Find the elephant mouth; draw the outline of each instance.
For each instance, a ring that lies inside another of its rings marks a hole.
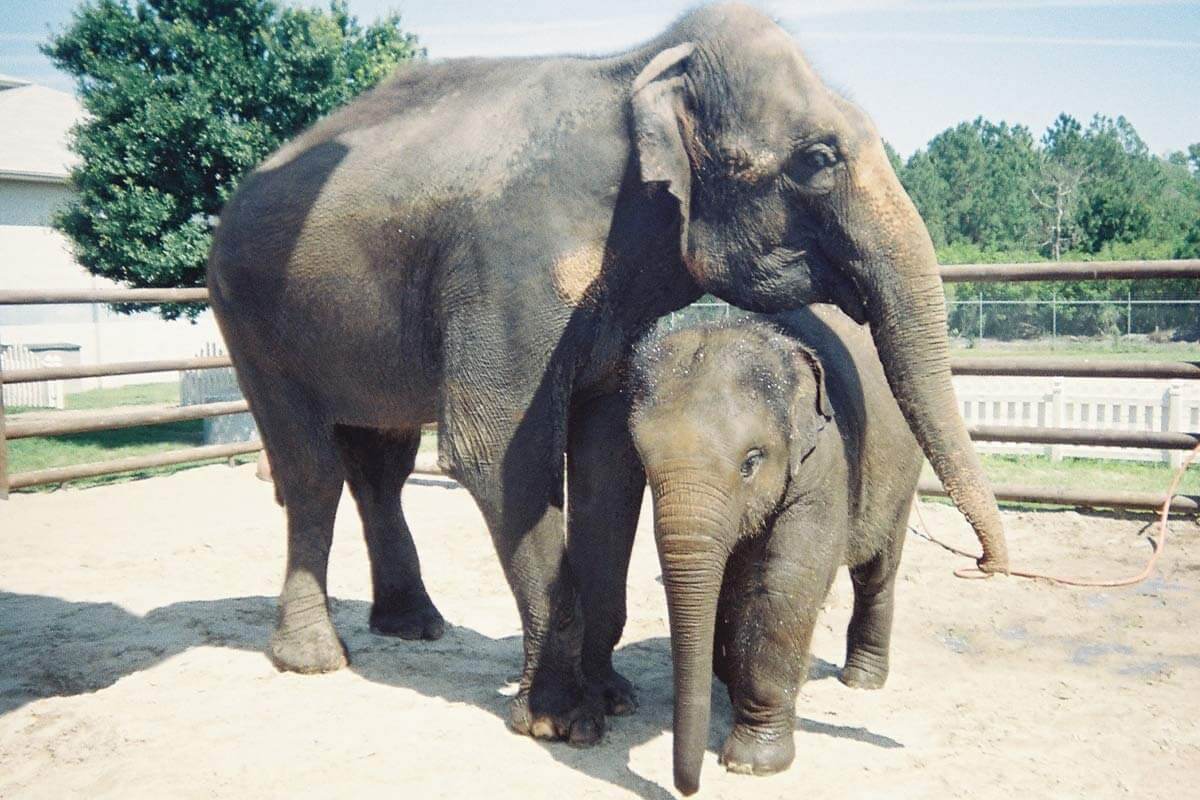
[[[859,324],[867,321],[866,298],[852,277],[833,260],[828,257],[817,242],[807,238],[783,243],[759,257],[753,271],[757,280],[778,298],[786,298],[782,303],[761,303],[763,307],[749,309],[769,313],[792,309],[812,303],[827,303],[836,305]]]

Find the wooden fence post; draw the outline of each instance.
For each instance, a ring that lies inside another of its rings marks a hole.
[[[1181,381],[1173,380],[1166,391],[1165,424],[1163,428],[1167,431],[1183,431],[1183,385]],[[1182,465],[1183,459],[1186,454],[1184,451],[1168,450],[1164,452],[1164,460],[1170,465],[1171,469],[1177,469]]]

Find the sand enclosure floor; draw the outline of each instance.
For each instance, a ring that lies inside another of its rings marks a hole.
[[[365,627],[371,588],[359,522],[347,497],[340,512],[329,580],[337,623],[351,651],[351,668],[325,676],[281,675],[263,656],[283,567],[282,513],[251,467],[218,466],[105,487],[15,497],[0,506],[0,797],[386,797],[407,798],[671,797],[671,683],[665,605],[647,512],[630,569],[629,620],[615,663],[639,688],[640,710],[614,721],[600,746],[583,751],[512,735],[504,725],[509,679],[518,670],[521,649],[517,614],[480,517],[465,490],[432,479],[411,481],[404,495],[431,593],[451,626],[440,642],[412,643],[373,636]],[[1089,797],[1181,798],[1196,795],[1200,770],[1200,527],[1180,520],[1155,578],[1133,589],[1072,590],[1008,578],[972,583],[950,575],[962,562],[926,541],[910,536],[900,577],[891,679],[881,692],[852,691],[837,682],[851,597],[844,573],[815,636],[812,676],[797,705],[797,763],[780,777],[730,776],[707,754],[700,797],[995,798]],[[1004,513],[1015,563],[1087,575],[1134,573],[1150,549],[1143,538],[1148,520],[1045,511]],[[923,505],[934,534],[962,547],[973,543],[963,520],[946,505]],[[717,685],[710,747],[717,749],[730,724],[728,701]]]

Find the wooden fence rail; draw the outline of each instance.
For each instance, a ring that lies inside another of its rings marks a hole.
[[[57,436],[195,420],[204,418],[245,412],[249,410],[247,401],[242,400],[177,407],[95,412],[77,416],[56,415],[28,421],[17,419],[7,424],[6,439],[11,440],[34,437]]]
[[[182,370],[224,368],[233,366],[229,356],[216,357],[200,357],[144,361],[26,368],[22,369],[3,369],[2,380],[4,385],[35,382],[162,372]]]
[[[172,303],[208,303],[208,292],[206,288],[164,289],[97,289],[75,290],[0,290],[0,305],[90,304],[95,303],[147,303],[151,304]]]
[[[1026,357],[953,357],[950,362],[954,375],[995,375],[1041,377],[1135,378],[1143,379],[1200,379],[1200,362],[1175,362],[1157,361],[1127,362],[1114,360]],[[150,361],[26,368],[2,371],[4,385],[34,382],[183,370],[227,368],[233,366],[229,356],[198,357]]]
[[[1025,282],[1071,280],[1157,279],[1164,278],[1200,278],[1200,258],[1159,261],[1061,262],[1045,262],[945,265],[940,268],[943,283],[972,282]]]
[[[262,449],[261,441],[195,447],[93,463],[32,471],[12,475],[9,480],[9,489],[26,488],[41,485],[57,484],[80,479],[215,459],[225,459],[256,452]]]
[[[81,465],[12,474],[8,473],[7,440],[106,430],[247,412],[245,400],[202,404],[166,409],[111,411],[39,421],[6,420],[0,393],[0,499],[7,498],[9,490],[210,459],[229,458],[261,450],[259,441],[207,446]],[[942,267],[942,280],[947,283],[959,282],[1177,278],[1200,278],[1200,258],[1194,260],[956,265]],[[1051,358],[956,358],[951,360],[954,374],[1076,377],[1200,379],[1200,362],[1124,362]],[[971,430],[973,440],[1132,447],[1188,450],[1200,440],[1200,433],[1139,431],[1116,431],[976,425]],[[6,368],[0,362],[0,385],[166,371],[231,367],[229,357],[220,356],[90,365]],[[0,290],[0,305],[105,303],[206,303],[208,290],[200,289],[117,289],[50,291]],[[995,486],[997,499],[1057,504],[1142,509],[1159,508],[1166,498],[1155,494],[1108,490],[1082,491],[1018,485]],[[1174,512],[1200,512],[1200,498],[1178,495],[1171,501]],[[921,482],[920,493],[930,495],[945,494],[937,482]],[[419,459],[418,472],[436,472],[436,466]]]

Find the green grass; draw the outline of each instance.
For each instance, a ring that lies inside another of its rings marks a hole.
[[[197,446],[203,443],[203,419],[150,426],[60,436],[22,439],[9,442],[9,470],[13,473],[30,471],[130,457]],[[218,459],[141,470],[72,481],[70,485],[80,488],[170,474],[178,471],[225,461]],[[18,490],[29,492],[53,490],[53,485]],[[258,456],[252,454],[235,458],[238,463],[252,461]]]
[[[9,473],[24,472],[131,457],[203,445],[203,419],[157,425],[50,437],[20,439],[8,442]],[[89,410],[149,404],[177,404],[179,400],[178,383],[153,383],[94,390],[69,395],[66,399],[67,410]],[[204,461],[73,481],[70,485],[84,487],[171,473],[220,461]],[[27,411],[44,412],[48,409],[27,409],[18,407],[5,410],[15,416]],[[257,456],[249,455],[236,459],[240,461],[253,461]],[[53,487],[35,487],[24,491],[46,490]]]
[[[89,390],[68,395],[65,400],[65,410],[92,410],[134,405],[157,404],[178,404],[180,397],[178,384],[174,382],[130,385],[114,388]],[[55,411],[55,409],[21,406],[8,406],[5,414],[16,416],[23,413]]]
[[[1200,361],[1200,345],[1193,343],[1165,343],[1159,344],[1141,341],[1119,344],[1114,347],[1110,342],[1089,340],[1079,341],[1061,339],[1052,346],[1045,339],[1026,343],[989,340],[981,347],[952,347],[951,354],[955,356],[989,358],[1012,357],[1065,357],[1096,358],[1126,361],[1153,360],[1170,361]]]
[[[151,426],[57,436],[20,439],[8,443],[10,471],[21,472],[136,456],[201,445],[203,436],[203,419]]]
[[[73,394],[66,397],[66,409],[71,410],[105,409],[121,406],[151,404],[178,404],[180,398],[178,382],[131,385],[108,389],[97,389]]]
[[[1065,458],[1060,462],[1051,462],[1047,456],[1032,456],[982,455],[981,459],[986,473],[993,484],[1026,484],[1077,489],[1137,491],[1165,493],[1174,475],[1174,471],[1169,465],[1126,461],[1073,458]],[[1200,463],[1194,463],[1184,476],[1178,491],[1183,494],[1200,495]],[[932,477],[932,472],[927,464],[925,476]]]
[[[14,473],[115,459],[202,445],[203,420],[196,420],[152,426],[55,437],[22,439],[9,442],[9,470]],[[989,455],[982,457],[985,469],[993,483],[1019,483],[1085,489],[1108,488],[1164,493],[1174,473],[1167,465],[1132,462],[1069,458],[1055,464],[1044,456],[1005,456]],[[178,401],[178,387],[173,384],[144,384],[113,389],[96,390],[69,396],[68,407],[74,409],[91,409],[148,403],[172,403]],[[214,462],[208,461],[72,482],[77,486],[88,486],[169,473]],[[1200,463],[1185,474],[1180,491],[1185,494],[1200,495]],[[421,444],[422,452],[436,451],[436,433],[424,432]],[[988,356],[997,355],[999,351],[984,349],[963,352]],[[239,457],[238,461],[253,461],[255,455]],[[1126,357],[1135,358],[1137,354],[1127,352]],[[1021,349],[1023,355],[1034,354]]]

